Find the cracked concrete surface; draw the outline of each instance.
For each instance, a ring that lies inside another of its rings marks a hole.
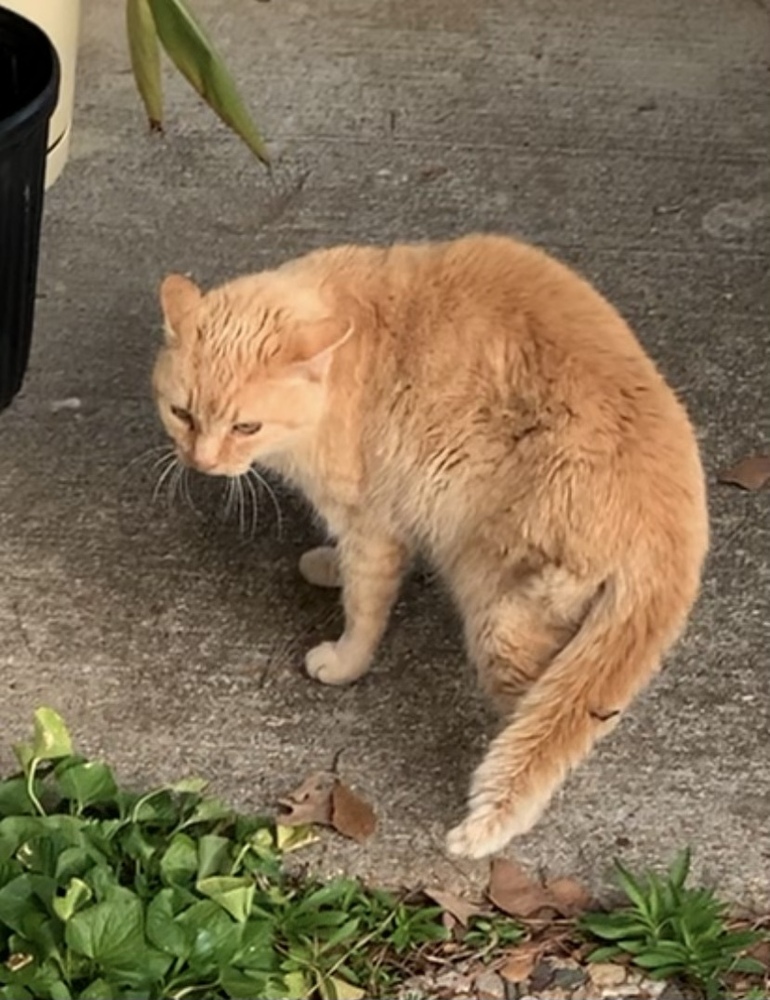
[[[314,591],[300,580],[295,561],[315,536],[303,503],[281,491],[281,531],[270,499],[262,497],[256,530],[224,517],[217,485],[194,483],[193,506],[153,499],[152,447],[162,442],[148,390],[148,371],[159,331],[154,288],[166,270],[189,270],[206,284],[333,242],[437,237],[481,228],[517,232],[579,266],[621,308],[687,403],[698,428],[710,481],[714,541],[698,612],[662,676],[566,787],[536,830],[509,850],[530,864],[604,884],[613,854],[633,864],[666,861],[684,842],[694,845],[698,873],[745,903],[770,905],[770,728],[768,492],[750,495],[714,483],[718,468],[768,443],[770,32],[767,10],[754,0],[663,0],[518,3],[501,0],[295,0],[196,0],[270,139],[278,163],[272,181],[178,80],[168,77],[169,131],[163,140],[146,134],[128,68],[121,7],[89,1],[85,6],[73,158],[47,200],[34,353],[25,392],[0,418],[0,734],[0,766],[10,767],[9,743],[27,730],[34,707],[50,703],[65,715],[85,752],[107,755],[126,781],[147,784],[195,771],[241,807],[262,808],[342,750],[341,773],[376,804],[382,825],[364,848],[325,836],[313,863],[397,882],[435,881],[456,887],[483,879],[486,865],[449,862],[442,852],[443,833],[461,812],[468,779],[490,729],[448,603],[426,575],[409,580],[374,671],[352,689],[330,690],[311,683],[300,670],[303,649],[339,625],[334,595]]]

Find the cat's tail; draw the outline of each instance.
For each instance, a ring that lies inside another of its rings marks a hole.
[[[576,636],[556,657],[522,698],[513,720],[496,738],[473,778],[467,819],[451,831],[446,844],[450,853],[468,857],[482,857],[500,849],[514,836],[527,832],[537,821],[569,771],[587,755],[595,741],[613,729],[621,713],[658,669],[663,654],[679,633],[697,591],[698,580],[677,578],[673,569],[663,586],[642,588],[633,577],[622,575],[607,581]]]

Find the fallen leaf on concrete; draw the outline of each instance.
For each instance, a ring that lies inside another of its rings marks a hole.
[[[520,866],[505,858],[494,858],[491,863],[489,884],[487,890],[487,896],[496,907],[509,916],[527,918],[544,909],[553,908],[553,900],[543,884],[531,878]]]
[[[494,905],[509,916],[528,919],[547,910],[565,917],[573,917],[587,908],[591,902],[591,896],[587,889],[574,879],[565,877],[559,878],[549,883],[544,883],[531,877],[517,864],[507,859],[497,858],[492,861],[487,896]]]
[[[539,958],[542,948],[540,944],[529,943],[520,946],[508,952],[506,960],[498,970],[503,979],[511,983],[523,983],[529,979]]]
[[[719,482],[738,486],[745,490],[754,491],[761,489],[770,479],[770,455],[753,455],[743,459],[731,467],[720,472],[717,477]]]
[[[547,883],[547,889],[554,902],[556,910],[565,918],[573,917],[589,908],[593,899],[588,889],[575,879],[567,877],[561,877]]]
[[[278,804],[285,810],[279,817],[280,824],[284,826],[294,826],[315,823],[331,825],[332,813],[332,792],[337,782],[336,776],[330,772],[319,772],[310,776],[297,788],[283,799],[278,800]]]
[[[377,823],[374,811],[368,803],[354,793],[346,786],[337,780],[334,785],[331,794],[331,824],[339,833],[360,843],[364,841],[374,833]]]
[[[423,890],[424,894],[444,910],[446,914],[451,915],[463,927],[467,928],[470,918],[483,912],[483,908],[453,893],[435,889],[427,888]]]

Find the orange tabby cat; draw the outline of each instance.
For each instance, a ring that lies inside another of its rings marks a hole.
[[[188,279],[172,274],[160,288],[167,338],[155,367],[154,384],[160,415],[183,463],[216,476],[242,476],[254,462],[278,471],[303,491],[321,514],[338,545],[305,552],[299,569],[312,584],[343,587],[345,627],[342,637],[311,649],[305,660],[309,676],[330,685],[354,682],[369,668],[409,558],[416,550],[425,553],[444,577],[463,617],[467,646],[484,687],[507,721],[473,777],[467,818],[448,835],[449,851],[474,858],[490,853],[531,828],[566,775],[617,722],[620,714],[659,667],[662,656],[681,630],[697,593],[708,533],[703,474],[688,416],[616,311],[580,277],[538,250],[503,237],[471,236],[454,242],[374,248],[347,246],[321,251],[204,294]]]

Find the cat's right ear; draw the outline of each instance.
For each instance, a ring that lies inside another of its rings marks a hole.
[[[166,277],[161,284],[159,294],[161,306],[164,315],[166,339],[170,343],[177,343],[184,334],[184,329],[189,319],[200,303],[202,296],[202,292],[192,280],[180,274],[171,274]]]

